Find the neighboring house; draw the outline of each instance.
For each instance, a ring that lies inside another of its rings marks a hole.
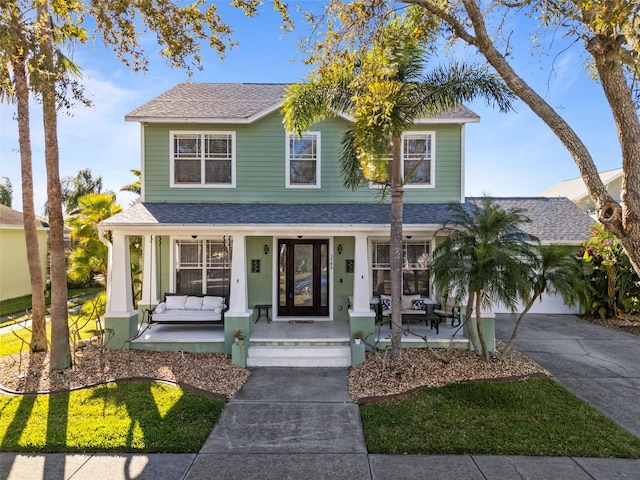
[[[390,293],[389,238],[390,204],[380,202],[380,188],[374,185],[354,191],[344,188],[338,163],[343,132],[351,125],[348,117],[329,118],[315,125],[299,139],[285,132],[280,109],[287,84],[179,84],[124,117],[141,125],[142,151],[142,187],[141,202],[99,224],[101,232],[111,232],[106,328],[113,332],[112,347],[191,349],[176,339],[173,345],[140,346],[129,342],[145,309],[157,305],[167,293],[222,295],[227,299],[223,336],[217,346],[200,344],[196,349],[232,352],[233,332],[241,329],[254,345],[251,335],[260,310],[256,305],[268,305],[273,325],[306,320],[345,326],[347,344],[354,331],[373,332],[377,314],[370,306],[379,293]],[[436,233],[448,218],[448,203],[464,201],[465,124],[479,122],[479,116],[462,106],[442,116],[420,120],[403,137],[403,172],[409,171],[417,158],[426,158],[404,188],[404,293],[434,298],[429,268],[431,254],[437,243]],[[132,307],[127,240],[134,235],[144,236],[143,295],[139,311]],[[570,203],[550,200],[560,215],[554,218],[566,229],[569,225],[562,208],[575,208]],[[571,244],[582,225],[567,238],[561,228],[548,241]]]
[[[23,217],[22,213],[16,211],[4,205],[0,205],[0,300],[5,300],[31,294],[31,287],[27,256]],[[38,222],[37,230],[39,251],[43,274],[46,280],[48,233],[48,226],[43,222]]]
[[[578,177],[557,183],[540,193],[540,197],[567,197],[578,206],[582,211],[593,215],[595,210],[595,205],[588,192],[582,177]],[[599,174],[608,192],[616,202],[620,203],[620,198],[623,173],[623,168],[619,168],[599,173]]]

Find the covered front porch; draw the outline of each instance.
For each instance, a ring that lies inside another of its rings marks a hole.
[[[390,344],[390,329],[387,323],[375,324],[375,331],[365,338],[366,347],[355,345],[348,322],[334,322],[303,320],[277,321],[269,323],[262,320],[251,327],[251,332],[242,345],[240,363],[244,361],[246,366],[353,366],[354,355],[373,348],[384,349]],[[163,351],[176,351],[224,353],[225,335],[222,326],[200,325],[178,325],[142,324],[138,335],[129,343],[132,349]],[[461,327],[453,327],[448,323],[441,323],[438,332],[422,322],[403,323],[402,343],[404,348],[426,348],[427,342],[431,348],[448,348],[469,349],[469,340],[464,336]]]
[[[301,348],[310,343],[316,353],[324,346],[328,363],[355,364],[364,359],[364,347],[353,345],[354,332],[363,331],[368,345],[384,348],[389,342],[390,330],[388,324],[379,325],[380,314],[372,300],[390,292],[388,224],[377,222],[388,215],[387,206],[299,205],[295,207],[278,205],[204,205],[140,204],[100,224],[101,234],[109,232],[109,260],[107,296],[106,327],[112,334],[107,348],[136,348],[161,350],[233,353],[235,332],[241,331],[245,336],[244,357],[250,365],[258,352],[273,353],[273,346],[297,359],[308,353]],[[429,258],[439,239],[435,236],[442,216],[434,205],[408,206],[403,244],[403,294],[435,302],[429,269]],[[165,294],[221,296],[225,299],[224,323],[208,325],[153,325],[141,333],[138,326],[146,327],[148,312],[165,300]],[[402,340],[405,346],[426,347],[425,338],[432,347],[470,348],[461,330],[457,333],[443,324],[439,333],[426,324],[413,320]],[[141,285],[142,298],[134,308],[129,242],[134,237],[143,245]],[[349,223],[335,223],[347,211]],[[283,219],[296,219],[297,224],[282,223]],[[494,338],[492,327],[486,338]],[[266,323],[265,313],[274,321]]]

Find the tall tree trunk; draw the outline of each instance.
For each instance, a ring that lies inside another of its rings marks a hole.
[[[16,91],[21,168],[22,190],[23,218],[28,265],[32,297],[32,310],[31,314],[32,326],[32,333],[30,345],[31,352],[46,352],[48,348],[46,333],[46,309],[43,274],[41,264],[34,203],[32,156],[30,137],[30,125],[29,94],[26,71],[25,58],[21,53],[16,51],[12,58],[12,66]]]
[[[71,367],[71,356],[69,338],[67,294],[66,263],[64,245],[64,222],[59,167],[59,154],[57,132],[56,85],[54,73],[53,48],[51,26],[51,21],[46,4],[38,7],[39,22],[43,29],[40,38],[44,61],[44,72],[42,86],[43,119],[45,138],[45,156],[47,175],[47,186],[49,213],[50,234],[51,284],[51,354],[50,366],[51,370],[62,370]]]
[[[503,350],[501,354],[504,358],[511,351],[512,345],[516,338],[520,327],[523,320],[525,316],[532,307],[536,301],[543,292],[536,292],[531,299],[530,299],[525,308],[519,315],[517,319],[511,336],[508,342]]]
[[[479,340],[482,358],[486,361],[489,361],[489,352],[487,346],[486,340],[484,336],[483,328],[483,323],[481,317],[481,298],[479,294],[476,297],[476,303],[475,310],[477,331]]]
[[[598,220],[620,240],[636,272],[640,275],[640,123],[624,73],[625,66],[621,64],[619,51],[623,38],[617,35],[595,35],[587,44],[586,48],[594,59],[600,81],[612,111],[622,149],[623,165],[623,180],[621,190],[622,205],[618,205],[608,193],[599,175],[593,159],[585,145],[565,120],[516,73],[506,59],[495,47],[486,29],[483,13],[477,0],[461,0],[473,29],[475,36],[468,32],[463,24],[431,0],[403,0],[403,2],[419,5],[448,23],[457,36],[480,51],[514,93],[530,107],[549,127],[568,150],[577,166],[588,191],[595,203]]]
[[[391,319],[392,325],[391,339],[392,359],[398,359],[401,355],[402,312],[403,260],[402,238],[403,230],[403,188],[400,169],[401,165],[401,137],[398,135],[393,137],[393,154],[391,178],[391,208],[390,231],[390,270],[392,313]]]
[[[480,343],[478,337],[477,322],[475,317],[473,314],[476,292],[469,288],[469,296],[466,307],[465,312],[465,318],[473,350],[479,355],[481,351],[480,347]],[[446,310],[447,305],[443,306]]]
[[[622,38],[618,36],[609,39],[599,36],[593,38],[587,45],[587,49],[593,57],[600,81],[611,109],[616,126],[619,142],[622,148],[622,159],[623,173],[621,189],[621,198],[622,210],[614,211],[604,224],[606,229],[617,236],[624,248],[636,272],[640,275],[640,119],[633,101],[633,93],[629,87],[625,75],[626,66],[621,63],[619,54]]]

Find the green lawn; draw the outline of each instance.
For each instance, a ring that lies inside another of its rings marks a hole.
[[[0,357],[14,354],[22,351],[28,354],[31,335],[30,329],[25,328],[20,328],[14,332],[10,332],[0,335]],[[90,338],[96,335],[96,326],[94,321],[87,322],[83,320],[79,326],[80,330],[80,335],[82,339]],[[69,323],[71,327],[78,314],[69,313]],[[51,327],[49,322],[47,322],[47,338],[50,339],[50,335]]]
[[[224,405],[224,401],[199,394],[184,391],[177,387],[159,383],[139,382],[135,383],[120,383],[61,394],[30,396],[0,396],[0,451],[47,452],[198,452],[210,432]]]
[[[640,458],[640,440],[550,379],[532,379],[526,381],[488,382],[451,385],[433,389],[426,389],[405,398],[381,403],[361,406],[361,414],[369,453],[476,454],[575,456],[594,457],[621,457]]]
[[[17,318],[25,316],[25,312],[31,309],[32,306],[31,295],[27,295],[20,297],[0,301],[0,316],[4,316],[11,315],[16,318],[6,319],[0,319],[0,327],[4,323],[13,322]],[[68,295],[70,306],[73,306],[77,304],[76,299],[85,295],[96,294],[102,290],[102,287],[89,287],[91,288],[77,289],[71,289],[68,291]],[[50,302],[50,293],[48,290],[45,294],[45,300],[48,306]]]

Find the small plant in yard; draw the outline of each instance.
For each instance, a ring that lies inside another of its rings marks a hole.
[[[360,330],[354,332],[353,337],[356,343],[359,344],[363,340],[364,336],[363,332]]]
[[[235,341],[239,342],[244,340],[245,338],[244,333],[241,331],[243,330],[236,330],[233,335]]]

